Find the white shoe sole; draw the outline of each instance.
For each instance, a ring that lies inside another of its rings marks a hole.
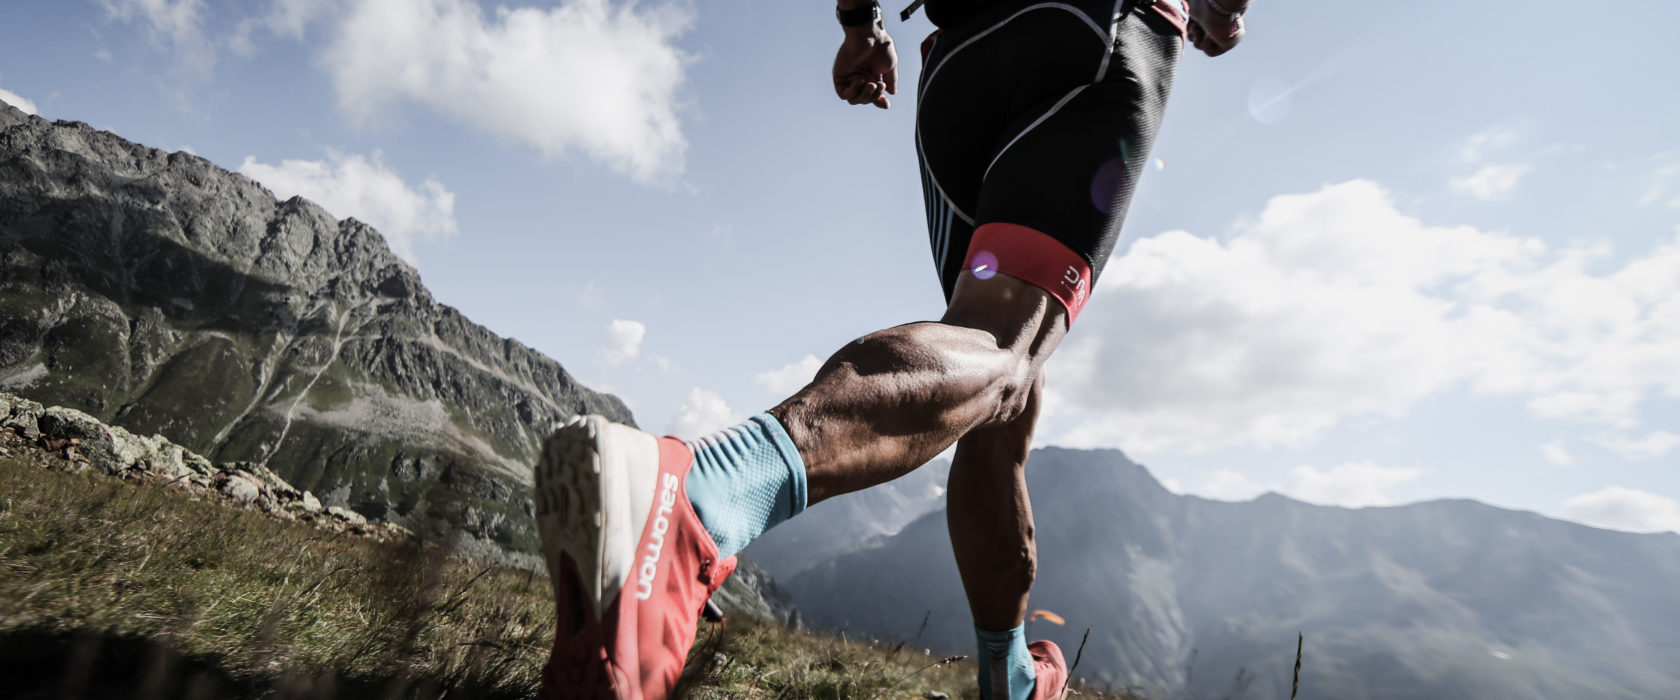
[[[642,529],[651,506],[659,470],[658,437],[595,415],[575,417],[554,432],[545,445],[533,476],[534,496],[539,533],[558,603],[561,591],[562,554],[573,559],[582,585],[598,621],[619,593],[633,568]]]

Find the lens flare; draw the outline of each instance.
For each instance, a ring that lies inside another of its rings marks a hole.
[[[1130,197],[1133,175],[1129,170],[1124,157],[1114,157],[1099,167],[1093,178],[1090,193],[1092,205],[1105,214],[1113,214],[1120,203]]]
[[[997,259],[991,252],[982,250],[975,253],[971,261],[971,270],[977,279],[988,280],[997,274]]]
[[[1164,159],[1157,158],[1153,161],[1157,171],[1162,171],[1165,167]]]
[[[1047,610],[1040,609],[1032,611],[1028,616],[1028,621],[1043,619],[1057,625],[1065,625],[1065,620],[1059,615]]]

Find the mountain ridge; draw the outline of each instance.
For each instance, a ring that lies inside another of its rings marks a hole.
[[[582,387],[558,364],[519,342],[497,336],[430,296],[415,270],[394,255],[374,229],[354,219],[339,220],[301,197],[280,201],[258,183],[191,154],[150,149],[76,122],[52,122],[0,107],[0,316],[0,384],[47,403],[69,406],[142,433],[157,432],[213,460],[270,464],[285,478],[335,504],[412,525],[430,495],[468,500],[444,508],[478,538],[533,549],[516,494],[528,481],[528,470],[549,428],[573,413],[599,413],[626,424],[634,421],[620,400]]]
[[[415,269],[394,254],[376,230],[353,217],[340,220],[306,198],[279,200],[258,182],[188,152],[167,153],[73,121],[49,122],[0,102],[0,388],[48,405],[64,406],[140,435],[158,434],[212,462],[258,464],[330,507],[343,508],[456,545],[466,553],[541,571],[528,471],[553,427],[573,415],[593,413],[632,426],[635,420],[621,399],[583,387],[561,364],[518,341],[494,333],[432,297]],[[797,617],[769,577],[757,571],[729,589],[745,610],[796,623]]]
[[[1288,697],[1297,631],[1307,639],[1301,686],[1319,697],[1362,698],[1680,697],[1680,609],[1680,535],[1613,532],[1460,498],[1362,510],[1319,506],[1275,494],[1237,503],[1174,495],[1121,453],[1045,448],[1034,451],[1026,473],[1038,523],[1039,575],[1029,608],[1050,610],[1069,620],[1067,628],[1032,622],[1029,634],[1076,646],[1087,624],[1093,627],[1080,673],[1116,685],[1142,687],[1153,697],[1240,695],[1260,699]],[[783,579],[811,626],[888,639],[916,640],[937,651],[964,652],[972,645],[972,632],[941,509],[931,510],[891,535]]]

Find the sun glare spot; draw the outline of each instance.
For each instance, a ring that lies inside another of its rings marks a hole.
[[[994,254],[988,251],[977,251],[972,258],[971,270],[977,279],[987,280],[995,276],[997,269],[997,260]]]

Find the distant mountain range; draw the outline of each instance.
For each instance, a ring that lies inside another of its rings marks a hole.
[[[787,580],[807,569],[849,552],[878,545],[881,539],[898,533],[902,528],[926,514],[943,508],[945,485],[950,466],[947,460],[936,460],[892,482],[816,504],[798,517],[785,522],[748,546],[745,552],[768,571],[773,571],[778,579]]]
[[[1034,621],[1028,633],[1057,641],[1071,656],[1087,626],[1092,630],[1078,674],[1120,686],[1139,686],[1153,698],[1289,698],[1297,631],[1305,634],[1301,698],[1378,699],[1680,698],[1680,535],[1617,533],[1461,500],[1355,510],[1310,505],[1272,494],[1241,504],[1172,494],[1118,451],[1034,450],[1027,472],[1038,527],[1039,577],[1030,606],[1063,615],[1066,628]],[[870,501],[884,496],[863,492],[818,505],[783,529],[774,530],[751,548],[786,585],[810,625],[971,654],[971,623],[949,545],[942,498],[922,499],[923,515],[886,507],[887,520],[914,519],[889,533],[869,533]],[[895,504],[925,489],[936,475],[911,475],[884,487]],[[796,537],[801,555],[786,552]]]
[[[431,297],[415,270],[392,253],[376,230],[354,219],[340,220],[301,197],[280,201],[259,184],[189,153],[154,150],[77,122],[49,122],[0,103],[0,388],[43,403],[74,408],[140,435],[158,434],[214,462],[260,463],[323,501],[454,543],[469,552],[539,568],[528,472],[552,426],[578,413],[596,413],[633,425],[623,401],[580,385],[559,363],[514,340],[500,337]],[[765,575],[741,577],[763,584],[763,593],[732,587],[733,600],[783,619],[794,616]]]

